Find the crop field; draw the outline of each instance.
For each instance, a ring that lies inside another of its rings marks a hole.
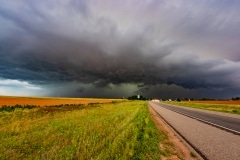
[[[4,96],[0,96],[0,107],[5,105],[8,106],[20,105],[22,106],[27,105],[44,106],[48,106],[66,104],[80,104],[99,103],[105,103],[115,101],[123,101],[120,99],[106,99],[82,98],[64,98],[46,97],[41,97],[43,98],[37,97],[16,97]]]
[[[202,109],[216,111],[223,112],[227,113],[240,114],[240,101],[238,100],[231,101],[233,100],[225,101],[217,100],[215,101],[183,101],[179,102],[171,101],[172,102],[167,101],[163,102],[165,103],[177,105],[188,107]]]
[[[160,157],[168,157],[176,154],[173,143],[169,142],[167,133],[164,131],[158,131],[152,120],[145,101],[118,101],[120,102],[112,101],[108,103],[91,103],[83,105],[61,105],[44,107],[22,108],[17,108],[13,110],[4,110],[0,111],[0,159],[58,159],[146,159],[160,159]],[[46,105],[46,101],[40,105]],[[77,104],[80,102],[76,101]],[[160,145],[162,146],[160,150]]]
[[[201,101],[191,101],[195,103],[210,104],[216,104],[231,105],[240,105],[240,100],[216,100],[206,101],[208,100],[204,101],[205,100]]]

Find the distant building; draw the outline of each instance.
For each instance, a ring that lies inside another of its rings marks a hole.
[[[161,102],[157,99],[153,99],[152,102]]]

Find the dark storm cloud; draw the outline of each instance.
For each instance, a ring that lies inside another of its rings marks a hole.
[[[228,1],[224,0],[182,1],[178,0],[168,1],[130,1],[124,0],[120,2],[107,0],[103,1],[94,0],[84,1],[73,0],[56,2],[43,0],[34,2],[29,0],[19,1],[11,1],[3,0],[0,7],[0,28],[0,78],[24,81],[37,85],[50,85],[53,93],[61,90],[68,90],[69,95],[90,95],[94,93],[94,89],[87,90],[92,84],[95,88],[107,88],[104,93],[111,94],[123,84],[133,84],[131,94],[138,88],[140,92],[145,92],[150,94],[152,86],[178,86],[184,89],[208,89],[212,90],[221,89],[240,88],[239,78],[240,72],[240,48],[240,22],[238,17],[240,13],[240,2],[232,0]],[[64,86],[62,89],[56,88],[55,83]],[[127,93],[127,86],[123,87]]]

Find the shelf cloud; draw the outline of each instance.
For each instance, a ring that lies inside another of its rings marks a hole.
[[[217,98],[228,98],[232,96],[238,96],[240,92],[240,23],[239,19],[240,11],[240,2],[236,0],[204,0],[200,1],[186,0],[174,0],[170,1],[164,0],[124,0],[120,1],[112,0],[83,0],[33,1],[29,0],[17,1],[2,0],[0,8],[0,86],[6,85],[3,80],[14,80],[30,84],[35,87],[40,88],[39,95],[86,97],[114,97],[129,96],[133,94],[142,94],[153,97],[172,97],[191,96],[198,97],[205,96]],[[0,92],[0,94],[9,94],[8,90]],[[37,94],[36,89],[33,94]],[[11,89],[14,89],[14,84]]]

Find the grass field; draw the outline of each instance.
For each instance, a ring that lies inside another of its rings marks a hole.
[[[240,101],[219,101],[221,100],[217,101],[218,100],[214,101],[184,101],[180,102],[170,101],[164,101],[164,103],[172,104],[177,105],[188,107],[202,109],[214,111],[224,112],[227,113],[240,114]]]
[[[0,159],[86,159],[160,159],[161,156],[168,157],[175,153],[173,144],[168,141],[168,137],[166,132],[157,130],[150,116],[147,106],[147,102],[141,101],[127,101],[123,102],[114,102],[102,104],[92,103],[88,105],[38,107],[30,109],[18,108],[11,112],[5,111],[0,111]],[[164,146],[162,150],[158,149],[160,144]]]

